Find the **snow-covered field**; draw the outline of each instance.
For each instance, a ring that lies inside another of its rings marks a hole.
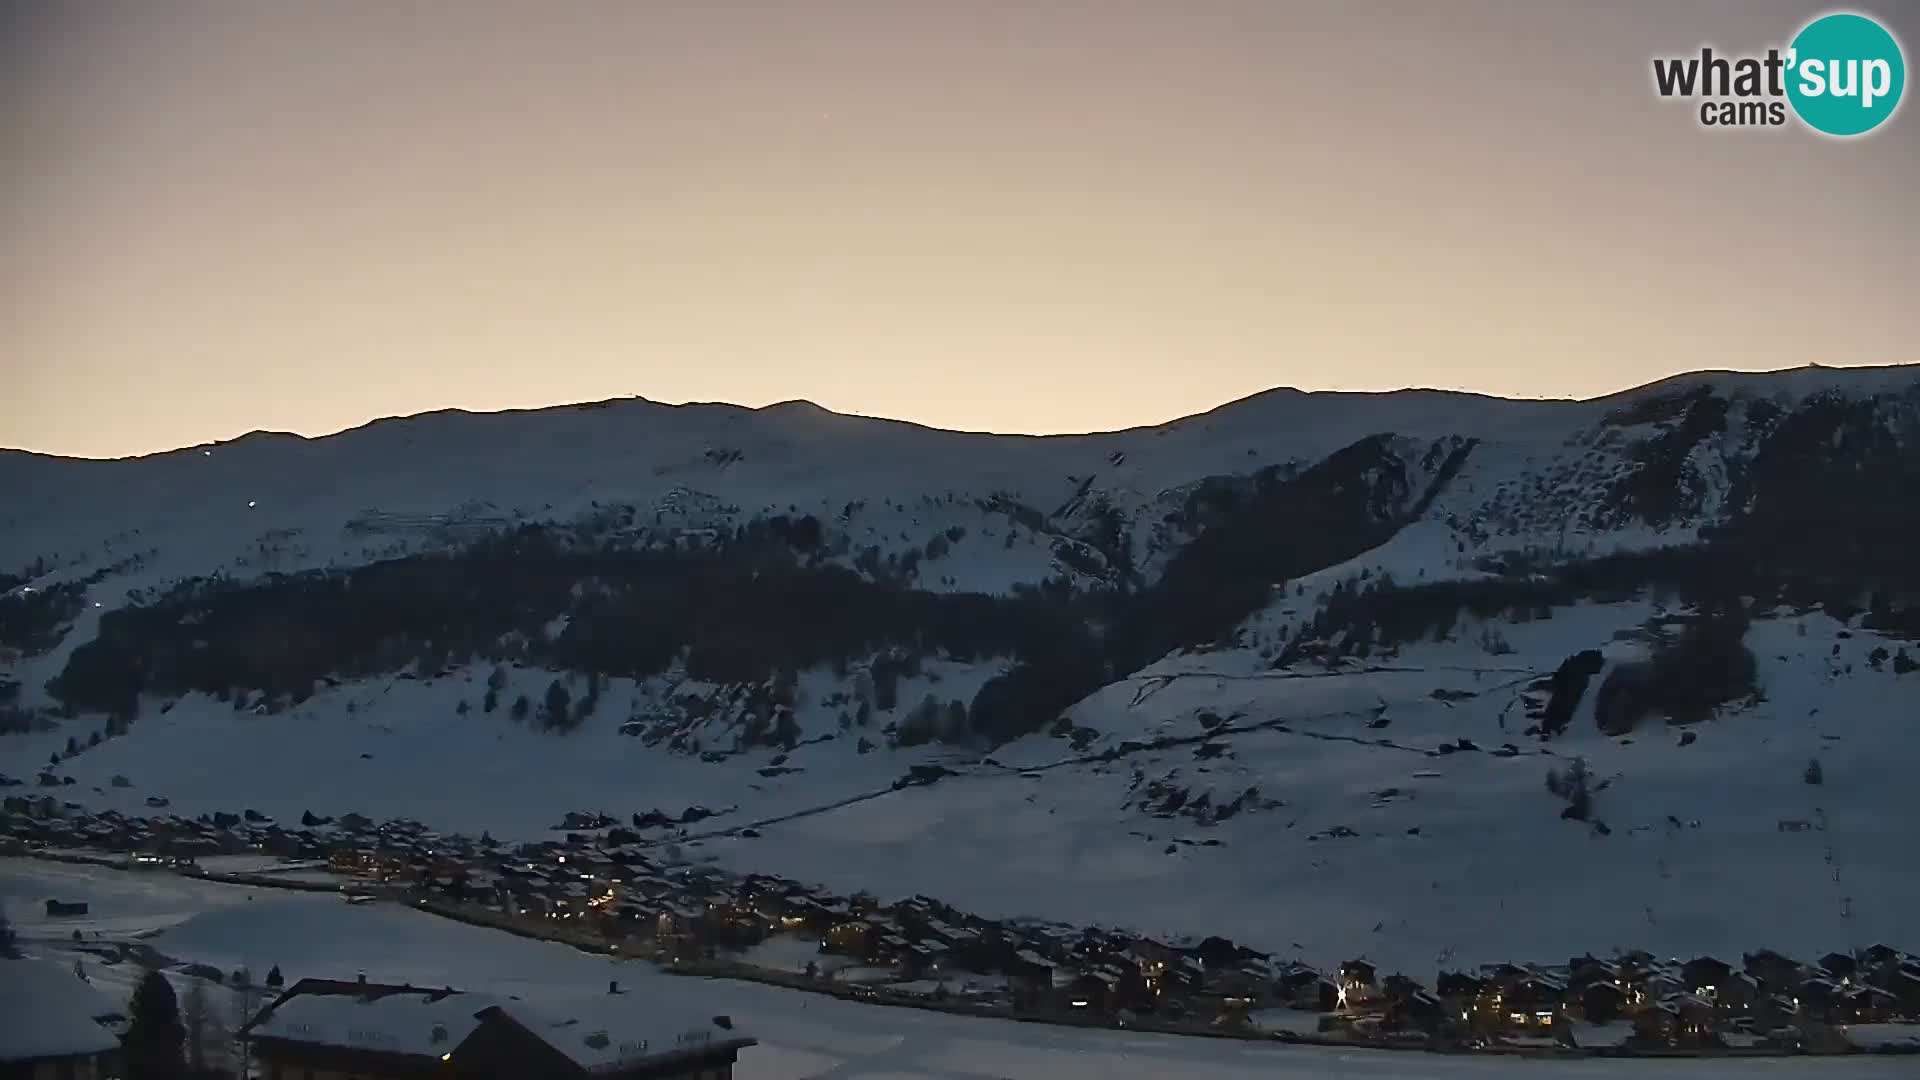
[[[284,892],[266,892],[206,882],[163,871],[118,871],[107,867],[20,858],[0,859],[0,899],[13,926],[24,940],[67,938],[75,929],[90,939],[96,934],[120,940],[147,935],[226,905],[253,902],[256,896],[283,896]],[[47,916],[44,905],[47,899],[88,902],[90,909],[86,916]]]
[[[1647,1080],[1806,1076],[1852,1080],[1911,1075],[1911,1065],[1901,1059],[1573,1062],[1506,1061],[1378,1051],[1344,1051],[1051,1027],[863,1005],[752,984],[667,976],[642,963],[617,961],[460,924],[392,905],[349,906],[332,897],[267,893],[114,870],[0,859],[0,890],[10,915],[33,937],[51,936],[27,904],[46,888],[119,914],[119,930],[158,929],[148,942],[175,960],[264,971],[277,963],[290,980],[308,976],[403,981],[520,997],[529,1003],[574,1001],[603,994],[609,980],[619,980],[641,1025],[651,1000],[729,1017],[761,1044],[742,1053],[736,1075],[745,1080],[1031,1080],[1158,1080],[1201,1075],[1220,1078],[1330,1077],[1380,1080],[1630,1076]],[[29,950],[52,957],[62,956],[55,942],[30,941]],[[96,981],[108,977],[105,965],[94,965]]]

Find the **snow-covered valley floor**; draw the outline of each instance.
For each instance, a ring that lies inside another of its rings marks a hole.
[[[461,924],[393,905],[350,906],[331,896],[294,894],[193,881],[167,875],[7,858],[0,861],[0,898],[32,954],[65,958],[60,942],[76,927],[114,941],[136,935],[175,960],[262,972],[278,964],[290,980],[308,976],[350,978],[363,969],[372,979],[517,995],[527,1000],[557,1001],[604,993],[609,979],[619,979],[641,1025],[651,1002],[727,1015],[761,1043],[743,1053],[736,1074],[743,1080],[1145,1080],[1195,1076],[1235,1079],[1333,1077],[1361,1080],[1636,1077],[1646,1080],[1715,1080],[1766,1076],[1874,1080],[1912,1075],[1911,1059],[1887,1058],[1544,1062],[1435,1056],[1417,1053],[1250,1045],[1245,1042],[1089,1031],[869,1006],[752,984],[665,976],[644,963],[622,962]],[[88,901],[93,910],[86,920],[49,919],[38,910],[46,896]],[[110,992],[130,993],[133,980],[103,965],[92,965],[95,981]]]

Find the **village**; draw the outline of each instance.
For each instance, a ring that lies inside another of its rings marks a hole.
[[[251,811],[194,817],[92,812],[41,794],[7,796],[0,818],[0,854],[80,859],[259,886],[340,892],[347,902],[397,900],[446,917],[658,964],[670,971],[745,979],[888,1004],[1060,1023],[1236,1037],[1452,1051],[1622,1054],[1849,1053],[1868,1045],[1854,1036],[1863,1026],[1920,1024],[1920,957],[1884,944],[1802,960],[1763,949],[1737,957],[1658,958],[1639,952],[1439,971],[1430,984],[1357,957],[1326,969],[1266,954],[1221,938],[1165,942],[1123,931],[979,917],[922,896],[886,903],[863,893],[845,896],[789,880],[681,863],[677,832],[703,813],[637,815],[626,825],[601,815],[570,814],[548,841],[514,844],[436,832],[415,821],[307,815],[290,827]],[[1920,1038],[1884,1040],[1883,1051],[1920,1049]],[[48,897],[48,916],[85,913]],[[306,868],[304,873],[271,873],[275,864]]]

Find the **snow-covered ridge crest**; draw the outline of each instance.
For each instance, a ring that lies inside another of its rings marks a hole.
[[[155,552],[148,579],[220,572],[236,575],[351,563],[391,553],[393,546],[360,542],[343,533],[347,522],[371,517],[426,522],[445,517],[469,524],[571,520],[617,504],[651,516],[684,490],[734,509],[733,523],[780,511],[831,517],[856,500],[886,511],[870,538],[887,546],[924,542],[914,529],[980,522],[978,503],[997,495],[1047,514],[1100,492],[1147,537],[1166,500],[1208,476],[1246,475],[1270,466],[1306,466],[1368,435],[1387,433],[1410,439],[1476,438],[1509,464],[1515,482],[1527,482],[1569,458],[1565,444],[1637,403],[1707,386],[1730,398],[1762,398],[1787,406],[1824,391],[1857,398],[1914,387],[1920,367],[1803,370],[1767,374],[1701,373],[1587,403],[1507,400],[1443,391],[1368,394],[1273,391],[1156,427],[1078,436],[1002,436],[941,431],[895,421],[841,415],[797,402],[755,410],[723,405],[666,406],[638,399],[500,414],[445,412],[380,421],[319,440],[267,434],[121,461],[82,461],[11,452],[0,454],[0,487],[14,496],[0,513],[0,571],[18,574],[42,561],[83,572],[131,552]],[[958,587],[994,589],[1047,577],[1050,565],[983,554],[973,562],[1013,563],[954,574]],[[961,512],[915,511],[927,498],[962,506]]]

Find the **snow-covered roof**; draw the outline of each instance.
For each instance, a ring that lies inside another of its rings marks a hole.
[[[250,1036],[426,1057],[447,1054],[477,1027],[476,1013],[499,1002],[488,996],[424,988],[398,990],[377,986],[364,993],[346,984],[302,984],[298,984],[250,1026]]]
[[[0,959],[0,1063],[96,1054],[118,1049],[119,1039],[95,1018],[119,1014],[118,1006],[63,965],[32,959]]]
[[[533,1004],[511,999],[499,1004],[499,1011],[588,1072],[607,1072],[631,1067],[654,1059],[752,1045],[753,1040],[737,1030],[721,1028],[714,1017],[667,997],[612,994],[563,999],[544,999]]]

